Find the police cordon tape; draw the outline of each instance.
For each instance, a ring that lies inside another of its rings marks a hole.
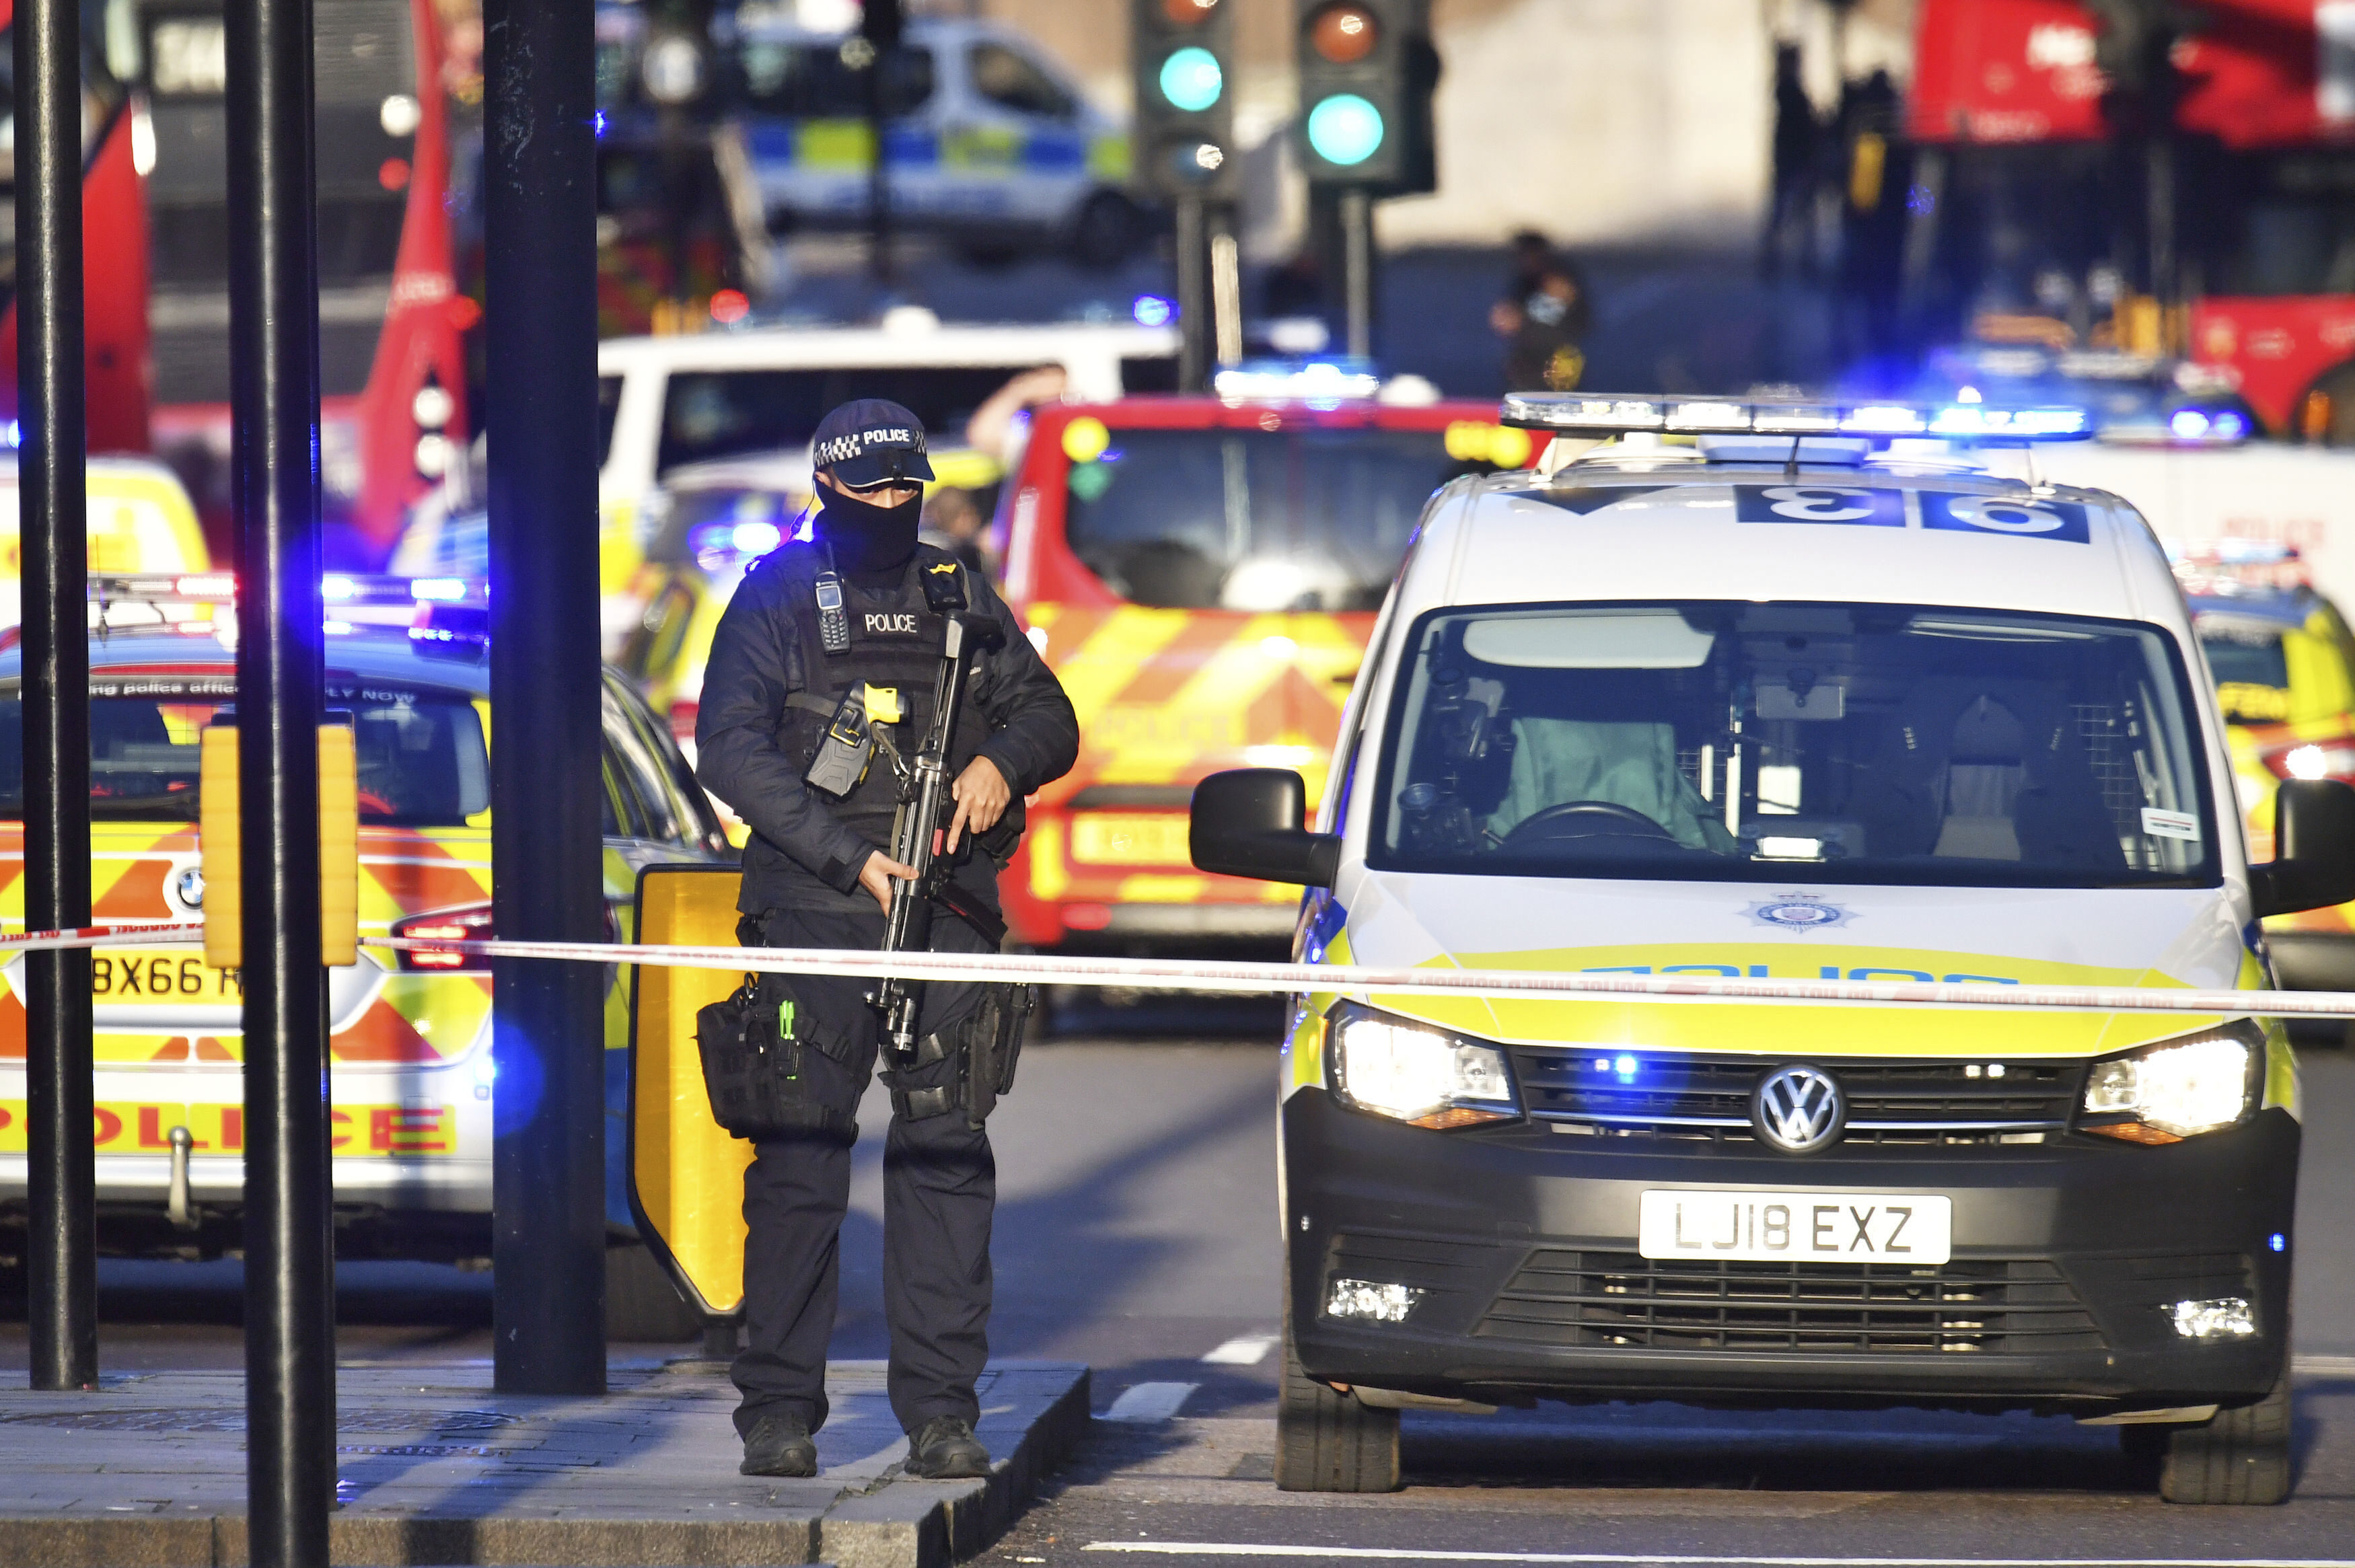
[[[1804,980],[1675,974],[1595,973],[979,953],[885,953],[869,949],[772,948],[362,937],[360,945],[395,950],[780,974],[895,976],[917,981],[1024,983],[1188,992],[1389,994],[1535,1000],[1625,997],[1678,1001],[1986,1008],[2008,1011],[2067,1011],[2355,1018],[2355,992]],[[201,939],[201,924],[104,926],[0,937],[0,950],[192,944]]]

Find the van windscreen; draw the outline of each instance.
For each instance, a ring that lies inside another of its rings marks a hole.
[[[474,702],[461,694],[330,677],[326,696],[331,710],[350,715],[355,725],[360,821],[374,826],[455,827],[489,808],[487,757],[482,726]],[[101,821],[195,821],[198,815],[201,731],[232,703],[233,683],[225,678],[111,676],[100,673],[91,680],[91,811]],[[23,706],[13,682],[0,691],[0,817],[21,820],[25,809]]]
[[[1407,642],[1368,855],[1376,868],[1470,874],[1694,880],[2020,886],[2208,885],[2217,881],[2216,835],[2185,664],[2171,638],[2151,626],[2027,614],[1891,605],[1688,602],[1451,610],[1424,616]]]
[[[1442,431],[1373,429],[1267,430],[1115,429],[1099,457],[1072,463],[1067,480],[1066,537],[1079,560],[1129,602],[1154,607],[1263,611],[1375,609],[1395,573],[1424,503],[1434,489],[1458,474],[1486,468],[1450,458]]]
[[[964,445],[965,423],[980,406],[1011,379],[1037,366],[1013,365],[997,366],[900,366],[673,371],[667,378],[657,464],[662,472],[682,464],[754,451],[805,451],[815,429],[828,411],[852,399],[881,398],[903,405],[924,424],[933,450]]]

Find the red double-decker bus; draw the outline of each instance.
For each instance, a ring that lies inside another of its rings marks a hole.
[[[150,397],[145,219],[140,164],[149,143],[131,85],[115,73],[101,45],[84,51],[83,219],[85,251],[83,324],[90,450],[95,452],[144,451],[150,446]],[[12,450],[17,444],[16,326],[14,220],[0,227],[0,436]],[[0,60],[12,48],[13,0],[0,0]],[[85,4],[85,39],[102,39],[104,8]],[[13,204],[14,160],[0,157],[0,204]],[[15,94],[10,81],[0,111],[13,120]]]
[[[1906,280],[1918,309],[1953,323],[2009,317],[2012,334],[2033,333],[2035,318],[2107,334],[2108,345],[2182,356],[2229,368],[2272,434],[2355,443],[2355,9],[2310,0],[2190,0],[2188,26],[2155,38],[2144,58],[2152,77],[2122,102],[2108,68],[2126,41],[2108,36],[2110,6],[2069,0],[1921,0],[1904,130],[1917,150]]]
[[[322,464],[329,523],[349,527],[353,555],[378,555],[396,537],[409,506],[463,459],[469,430],[464,338],[480,308],[458,289],[451,206],[453,141],[480,101],[481,20],[473,0],[314,0],[318,240],[323,394]],[[180,471],[215,534],[227,524],[229,390],[224,35],[221,0],[107,0],[133,81],[155,128],[147,181],[157,451]]]

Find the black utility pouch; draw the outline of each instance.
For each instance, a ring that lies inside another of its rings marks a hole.
[[[697,1038],[714,1119],[734,1137],[755,1139],[818,1129],[847,1137],[855,1128],[856,1094],[843,1095],[847,1050],[829,1050],[814,1028],[815,1022],[793,995],[785,977],[749,975],[730,997],[698,1011]]]
[[[1028,1021],[1038,1003],[1038,991],[1035,986],[1016,984],[987,986],[984,1003],[964,1026],[964,1052],[962,1078],[962,1097],[970,1128],[982,1128],[998,1098],[1011,1091]]]

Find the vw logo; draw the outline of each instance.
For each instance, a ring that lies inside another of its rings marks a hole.
[[[1836,1079],[1823,1071],[1806,1065],[1787,1065],[1767,1075],[1756,1086],[1751,1100],[1751,1120],[1759,1137],[1774,1150],[1792,1154],[1809,1154],[1828,1147],[1840,1137],[1846,1111],[1844,1096]]]

